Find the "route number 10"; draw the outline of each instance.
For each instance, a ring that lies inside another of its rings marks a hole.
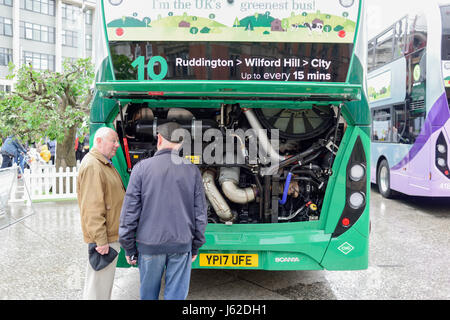
[[[168,70],[168,66],[166,61],[163,57],[159,56],[153,56],[149,61],[147,65],[147,69],[148,75],[151,80],[163,80],[167,74]],[[138,72],[138,81],[144,81],[145,60],[144,56],[140,56],[131,63],[132,67],[137,68]],[[157,63],[159,63],[161,70],[159,74],[155,74],[154,68]]]

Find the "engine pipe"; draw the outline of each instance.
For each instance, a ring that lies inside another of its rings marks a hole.
[[[272,162],[278,163],[286,159],[285,157],[280,155],[273,147],[268,138],[268,137],[252,109],[242,108],[243,111],[252,129],[254,129],[259,141],[262,148],[267,149],[263,151],[265,151],[269,156]]]
[[[202,175],[205,193],[209,201],[213,207],[217,215],[224,221],[230,221],[233,219],[233,215],[227,203],[223,197],[220,193],[215,184],[215,173],[207,169]]]
[[[244,204],[254,201],[256,198],[256,192],[251,187],[245,188],[240,188],[238,187],[240,171],[240,167],[236,167],[230,168],[222,167],[220,169],[219,182],[222,188],[223,192],[228,199],[235,203]]]
[[[290,171],[287,176],[286,182],[284,188],[282,200],[279,200],[279,204],[284,205],[286,203],[288,194],[289,186],[291,181],[292,175],[292,174]]]

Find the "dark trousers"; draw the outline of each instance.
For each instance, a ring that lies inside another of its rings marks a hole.
[[[13,158],[8,155],[2,154],[3,160],[2,159],[2,164],[1,168],[6,168],[11,167],[13,163],[12,159]]]

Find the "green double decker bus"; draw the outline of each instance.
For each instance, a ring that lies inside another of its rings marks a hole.
[[[156,151],[156,126],[173,120],[181,125],[184,139],[180,155],[196,164],[201,171],[208,208],[206,239],[192,268],[262,269],[267,270],[347,270],[366,269],[368,265],[370,178],[370,115],[366,91],[366,70],[367,50],[364,2],[359,0],[284,0],[258,1],[236,0],[178,0],[172,1],[100,0],[97,7],[96,64],[95,97],[92,104],[90,122],[91,138],[99,127],[107,126],[116,129],[122,145],[113,159],[126,187],[133,167],[137,162],[153,156]],[[118,267],[128,267],[122,250]]]

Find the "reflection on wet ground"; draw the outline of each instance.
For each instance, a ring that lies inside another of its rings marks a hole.
[[[401,198],[390,200],[384,199],[372,187],[371,206],[371,224],[369,266],[368,270],[348,271],[275,271],[229,270],[193,270],[188,299],[197,300],[217,299],[222,300],[233,299],[310,300],[383,299],[450,299],[450,274],[447,269],[450,258],[450,207],[446,201],[433,199]],[[27,217],[20,221],[0,230],[0,299],[81,299],[87,256],[87,245],[83,243],[77,201],[37,203],[32,204],[36,213],[30,215],[30,207],[23,204],[11,204],[9,214],[16,219]],[[139,299],[139,274],[136,268],[120,269],[116,273],[112,299]]]

